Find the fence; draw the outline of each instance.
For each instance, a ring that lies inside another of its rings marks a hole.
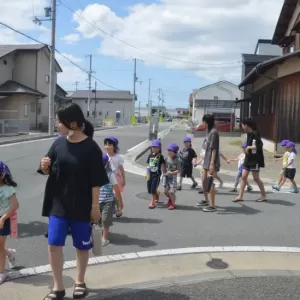
[[[3,119],[1,120],[0,121],[0,136],[13,135],[25,134],[29,134],[30,130],[29,120],[9,119]]]

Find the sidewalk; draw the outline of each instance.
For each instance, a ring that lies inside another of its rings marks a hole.
[[[299,248],[243,247],[210,247],[205,248],[190,248],[144,252],[126,254],[103,257],[91,258],[86,278],[86,282],[91,292],[87,299],[93,300],[108,299],[114,300],[121,299],[147,299],[140,296],[149,295],[149,291],[159,299],[172,299],[176,300],[199,299],[199,293],[197,298],[190,298],[185,296],[187,292],[191,292],[191,288],[196,290],[199,283],[207,284],[214,280],[229,280],[233,282],[238,281],[244,278],[255,277],[271,278],[277,276],[289,279],[300,275],[300,263]],[[0,292],[1,300],[22,299],[22,300],[43,299],[52,285],[52,279],[49,272],[37,275],[13,280],[0,286]],[[64,280],[68,298],[72,295],[76,271],[71,264],[76,262],[65,262]],[[271,293],[273,287],[278,291],[287,291],[283,280],[268,286],[260,285],[260,293]],[[299,287],[297,291],[298,298],[294,298],[295,293],[290,293],[289,297],[283,298],[250,298],[254,299],[299,299]],[[181,286],[180,291],[181,295],[171,294],[170,287],[174,288]],[[217,294],[221,296],[215,287],[211,292],[216,294],[216,298],[208,298],[212,300],[219,300]],[[194,283],[198,284],[187,289],[181,288],[185,285]],[[225,299],[239,299],[234,297],[227,297],[223,289]],[[233,294],[239,291],[237,286],[237,290],[227,291]]]
[[[37,132],[30,132],[29,134],[10,136],[0,136],[0,145],[4,145],[14,143],[18,143],[28,141],[32,141],[36,140],[52,138],[58,135],[58,133],[51,135],[45,133]],[[112,126],[114,127],[103,127],[95,128],[95,131],[105,130],[114,129],[118,127],[116,126]]]

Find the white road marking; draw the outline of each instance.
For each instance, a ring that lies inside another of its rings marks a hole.
[[[293,253],[300,253],[300,247],[280,247],[258,246],[218,246],[216,247],[192,247],[186,248],[168,249],[147,251],[127,253],[121,254],[93,257],[89,259],[88,265],[96,265],[114,262],[126,261],[131,260],[148,258],[161,256],[193,254],[206,253],[234,252],[260,252]],[[10,280],[29,276],[42,274],[47,273],[51,271],[50,265],[43,265],[35,267],[23,269],[18,271],[13,271],[8,274]],[[76,260],[64,262],[64,269],[71,269],[76,267]]]

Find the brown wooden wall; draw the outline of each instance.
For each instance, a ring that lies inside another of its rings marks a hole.
[[[276,140],[276,103],[278,96],[278,83],[273,82],[263,88],[256,93],[252,95],[251,100],[251,114],[252,118],[256,121],[258,129],[262,137],[271,140]]]
[[[300,142],[300,73],[296,73],[298,74],[290,75],[285,77],[280,80],[280,95],[278,103],[278,140],[287,139],[291,140],[298,143]]]

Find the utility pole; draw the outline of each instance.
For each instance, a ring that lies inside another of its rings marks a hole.
[[[141,112],[140,114],[141,106],[140,108],[141,102],[140,100],[139,103],[139,119],[141,116]]]
[[[136,116],[135,115],[135,109],[136,93],[136,83],[138,79],[136,75],[136,61],[137,61],[135,57],[134,59],[134,66],[133,83],[133,94],[132,113],[132,117]]]
[[[151,115],[151,104],[150,106],[151,98],[150,100],[151,96],[151,80],[153,79],[149,78],[148,93],[148,117],[152,116]]]
[[[89,84],[88,89],[89,89],[88,96],[88,100],[87,113],[87,117],[91,116],[90,115],[90,103],[91,86],[92,82],[91,82],[93,70],[92,72],[92,54],[86,56],[89,57],[89,65],[88,80]]]
[[[49,135],[53,135],[54,131],[54,99],[56,87],[56,79],[55,58],[55,48],[56,26],[56,0],[52,0],[52,24],[51,43],[50,64],[50,74],[49,95],[49,112],[48,131]]]
[[[158,118],[160,115],[160,107],[161,93],[161,88],[159,88],[158,91]]]
[[[76,92],[78,90],[78,86],[79,82],[77,81],[74,83],[75,87]]]
[[[94,118],[96,118],[96,109],[97,95],[97,81],[95,81],[95,97],[94,112]]]

